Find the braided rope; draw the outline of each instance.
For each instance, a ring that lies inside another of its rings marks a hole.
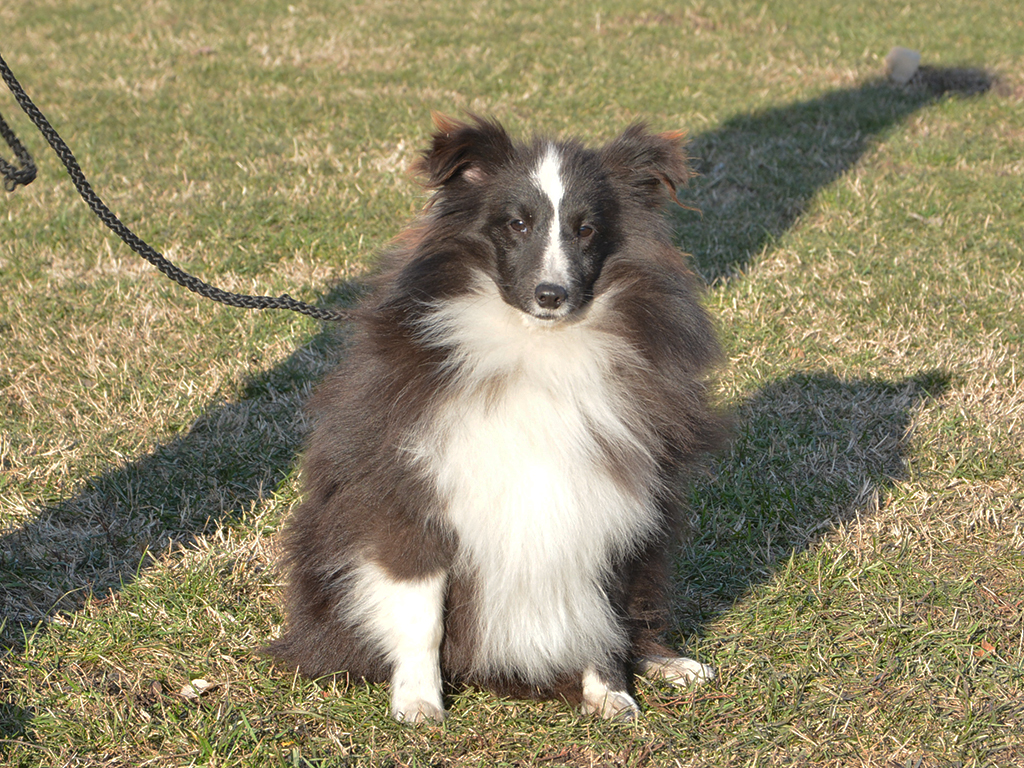
[[[347,312],[315,307],[284,294],[277,297],[237,294],[217,288],[185,272],[169,261],[129,229],[103,202],[90,185],[71,150],[28,96],[4,60],[0,55],[0,74],[20,106],[40,131],[63,164],[81,197],[100,220],[127,245],[166,276],[187,289],[204,297],[230,306],[248,309],[287,309],[324,321],[341,321],[347,318]],[[22,171],[12,170],[18,180],[13,181],[4,166],[11,167],[0,159],[0,170],[7,178],[5,184],[11,191],[18,183],[27,184],[35,177],[35,164],[0,116],[0,131],[14,150],[23,166]]]
[[[27,185],[35,179],[37,171],[36,167],[30,155],[4,120],[0,115],[0,134],[12,149],[22,168],[17,168],[0,157],[0,172],[4,177],[4,187],[9,192],[13,192],[18,185]]]

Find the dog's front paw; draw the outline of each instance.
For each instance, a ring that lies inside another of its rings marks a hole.
[[[653,656],[640,659],[636,668],[640,674],[651,679],[660,679],[677,686],[684,686],[704,683],[714,679],[715,675],[714,669],[709,666],[685,657],[672,657]]]
[[[583,695],[582,712],[586,715],[598,715],[604,719],[609,720],[631,721],[637,718],[640,713],[638,705],[626,691],[614,690],[594,672],[588,671],[583,678]]]
[[[637,718],[640,713],[638,705],[630,695],[624,692],[609,691],[605,693],[589,697],[585,695],[582,707],[583,715],[598,715],[603,719],[629,722]]]
[[[396,694],[392,697],[391,714],[396,721],[407,724],[417,724],[429,722],[440,722],[444,720],[446,714],[440,701],[428,701],[422,698],[414,697],[404,698]]]
[[[398,722],[412,724],[442,721],[446,715],[442,701],[439,670],[433,667],[427,669],[422,677],[397,673],[392,680],[391,715]]]

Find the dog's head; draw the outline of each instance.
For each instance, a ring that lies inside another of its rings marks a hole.
[[[551,321],[567,318],[589,302],[605,261],[620,250],[662,230],[660,208],[691,175],[681,146],[682,133],[654,134],[638,123],[601,149],[591,150],[574,141],[536,140],[529,144],[516,144],[499,124],[478,118],[467,123],[435,115],[436,133],[416,167],[436,193],[432,203],[435,219],[447,232],[483,245],[488,263],[482,265],[508,304],[536,318]]]

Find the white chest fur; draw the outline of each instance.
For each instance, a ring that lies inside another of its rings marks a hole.
[[[455,394],[435,410],[428,423],[420,424],[408,446],[415,460],[436,483],[447,519],[459,535],[461,559],[458,567],[471,569],[478,579],[480,649],[474,664],[479,672],[515,673],[541,684],[561,672],[580,669],[624,648],[627,640],[613,615],[602,584],[614,557],[634,546],[653,528],[655,515],[651,491],[656,478],[654,461],[636,435],[643,430],[637,411],[611,375],[613,363],[636,357],[630,347],[584,318],[572,324],[543,325],[503,303],[492,284],[482,283],[479,293],[439,306],[424,329],[425,342],[449,349],[456,376]],[[608,447],[631,455],[632,465],[648,476],[623,484],[608,467]],[[601,311],[600,300],[590,310],[590,320]]]

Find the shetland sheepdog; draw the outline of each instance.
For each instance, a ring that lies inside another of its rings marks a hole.
[[[666,629],[671,558],[683,520],[677,501],[679,478],[719,441],[722,425],[707,400],[705,377],[719,355],[711,321],[700,303],[699,283],[674,245],[662,209],[690,174],[680,134],[654,134],[638,123],[598,150],[570,140],[514,141],[497,122],[434,117],[437,130],[415,167],[433,194],[422,216],[385,254],[387,267],[368,300],[354,312],[354,334],[343,365],[323,383],[313,401],[316,423],[303,461],[304,497],[283,530],[286,625],[269,650],[281,662],[314,678],[341,672],[368,681],[390,681],[391,716],[405,723],[443,719],[445,686],[477,685],[514,697],[561,697],[605,718],[632,719],[640,711],[631,693],[634,672],[680,685],[712,679],[712,668],[669,651],[658,638]]]

